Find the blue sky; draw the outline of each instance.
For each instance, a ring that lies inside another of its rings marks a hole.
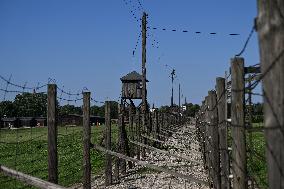
[[[133,53],[140,31],[140,23],[135,20],[131,12],[132,10],[136,17],[142,17],[142,11],[137,0],[25,0],[0,0],[0,75],[8,78],[12,73],[12,82],[34,86],[39,82],[46,83],[49,77],[56,79],[58,85],[68,91],[77,92],[86,87],[90,90],[95,99],[102,101],[109,99],[118,100],[121,88],[120,77],[134,70],[141,72],[141,39],[133,57]],[[158,28],[157,30],[149,29],[147,41],[147,61],[148,87],[148,99],[151,104],[162,105],[170,104],[170,94],[171,88],[169,75],[172,67],[176,69],[177,77],[175,84],[175,102],[177,103],[177,89],[180,82],[183,96],[189,101],[195,103],[200,103],[209,90],[215,88],[215,77],[224,76],[224,72],[229,69],[230,59],[241,50],[253,24],[256,14],[256,1],[248,0],[229,1],[225,0],[212,1],[206,0],[140,0],[143,8],[149,15],[148,26]],[[257,36],[255,32],[243,56],[247,65],[253,65],[259,62]],[[5,83],[0,80],[0,87],[5,89]],[[230,36],[229,33],[239,33],[239,36]],[[209,35],[214,31],[217,35]],[[203,32],[197,35],[196,31]],[[188,29],[187,33],[181,32]],[[0,92],[1,100],[3,94]]]

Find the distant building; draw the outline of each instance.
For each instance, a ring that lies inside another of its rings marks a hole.
[[[101,125],[105,123],[105,118],[104,117],[96,116],[90,116],[90,124],[93,125]]]
[[[47,126],[47,118],[45,117],[13,117],[9,118],[5,117],[1,119],[0,120],[0,127],[3,128],[11,128],[30,127],[40,127]],[[70,115],[65,115],[59,116],[58,121],[58,126],[82,126],[83,124],[83,117],[82,115],[74,114],[68,114]],[[90,116],[90,125],[101,125],[105,123],[105,119],[104,117],[96,116]]]
[[[43,127],[43,126],[47,126],[47,121],[46,117],[38,117],[34,119],[36,120],[36,126]]]
[[[1,123],[1,128],[18,128],[19,126],[19,119],[15,117],[8,118],[6,117],[1,119],[2,125]]]
[[[19,126],[22,127],[35,127],[36,125],[36,121],[34,117],[21,117],[17,118],[19,119]]]
[[[60,116],[59,121],[59,125],[64,126],[82,126],[83,124],[83,116],[78,114],[67,114],[69,115],[64,115]],[[104,117],[96,116],[90,116],[90,125],[100,125],[105,123],[105,119]]]
[[[59,116],[58,124],[61,126],[79,126],[83,124],[82,116],[78,114],[67,114]]]

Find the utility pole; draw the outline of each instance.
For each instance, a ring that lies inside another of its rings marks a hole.
[[[172,87],[171,101],[171,107],[173,107],[173,86],[174,80],[175,76],[174,78],[175,74],[175,69],[173,69],[171,73]]]
[[[145,131],[148,135],[149,131],[149,130],[147,126],[147,115],[146,117],[147,109],[147,98],[146,79],[146,38],[147,22],[146,20],[147,16],[145,12],[143,12],[142,23],[142,113],[142,129],[143,127],[142,131]],[[142,148],[142,158],[145,158],[146,156],[146,149],[144,148]],[[143,143],[146,144],[147,144],[147,139],[143,137]]]
[[[179,112],[181,107],[180,100],[180,96],[181,98],[180,93],[180,83],[179,86]]]
[[[145,12],[143,12],[142,23],[142,112],[145,113],[147,108],[147,97],[146,80],[146,27],[147,23],[146,18],[147,16]]]

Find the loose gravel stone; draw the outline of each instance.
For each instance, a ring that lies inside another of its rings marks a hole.
[[[201,164],[192,163],[182,159],[178,159],[172,156],[167,155],[153,151],[149,151],[145,160],[143,160],[147,162],[159,166],[163,166],[176,172],[194,177],[194,178],[199,179],[204,181],[208,181],[208,175],[203,166],[201,153],[199,151],[200,146],[197,140],[196,132],[195,128],[193,124],[187,124],[182,126],[179,130],[166,140],[164,145],[169,147],[168,151],[173,154],[186,156],[195,161],[201,162]],[[193,189],[209,189],[209,187],[195,182],[179,178],[174,177],[168,174],[163,172],[147,171],[144,174],[138,171],[143,167],[139,166],[135,166],[135,169],[129,170],[135,174],[130,174],[120,179],[120,183],[107,187],[104,186],[104,176],[94,178],[92,184],[92,188],[122,189],[167,189],[172,188],[180,189],[184,188]]]

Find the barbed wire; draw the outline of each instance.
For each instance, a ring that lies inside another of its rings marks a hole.
[[[255,30],[255,26],[253,26],[249,34],[248,38],[247,38],[243,47],[239,53],[234,56],[238,57],[241,56],[245,51],[250,40]]]
[[[140,20],[136,13],[137,9],[138,10],[140,9],[138,8],[133,5],[133,1],[131,0],[123,0],[124,3],[126,7],[128,7],[130,10],[130,12],[134,20],[135,20],[138,24],[141,19]]]
[[[64,90],[62,90],[64,89],[57,86],[57,90],[58,90],[63,94],[65,94],[69,96],[79,96],[83,93],[76,92],[78,93],[73,93],[69,92],[71,91],[67,92]],[[63,85],[63,87],[64,87],[64,86]]]
[[[262,133],[267,130],[276,130],[274,129],[280,130],[283,136],[284,136],[284,134],[283,130],[280,126],[280,123],[274,110],[269,99],[267,99],[267,96],[265,92],[265,90],[263,94],[254,92],[253,91],[259,83],[263,80],[276,64],[282,58],[284,54],[284,50],[282,50],[276,58],[271,62],[266,70],[262,71],[262,74],[257,78],[255,82],[249,84],[248,86],[241,90],[233,90],[231,91],[238,92],[244,92],[244,94],[247,94],[253,96],[260,96],[264,97],[264,98],[269,105],[273,113],[273,115],[276,119],[278,125],[267,127],[261,126],[253,127],[252,122],[251,124],[252,119],[250,119],[248,124],[252,127],[248,127],[245,123],[245,125],[235,125],[230,122],[225,121],[227,122],[228,128],[240,127],[244,128],[245,131],[252,132],[262,132]],[[248,152],[250,153],[249,157],[251,158],[253,156],[256,160],[260,161],[265,162],[267,161],[265,157],[266,156],[261,155],[257,150],[252,147],[254,146],[248,146]],[[204,126],[204,127],[209,126],[217,126],[210,122],[204,121],[199,121],[198,123]],[[219,102],[219,98],[216,104],[212,109],[207,106],[201,111],[215,111]],[[204,142],[206,142],[210,145],[210,149],[211,148],[215,147],[209,142],[212,142],[205,137]],[[231,141],[233,145],[237,145],[234,143],[236,142],[234,138],[229,135],[230,136],[228,136]],[[259,179],[254,179],[255,184],[259,186]],[[249,114],[253,113],[254,112],[245,111],[245,117]],[[246,99],[246,104],[247,102],[251,103],[250,98]],[[259,64],[255,64],[250,67],[255,67],[259,66]],[[269,149],[269,147],[266,143],[266,149],[268,148]],[[255,77],[258,75],[256,74],[251,77]],[[278,169],[281,169],[280,165],[279,165]],[[280,170],[281,174],[284,170]],[[201,118],[197,117],[198,120],[203,118]],[[235,148],[236,151],[240,150]],[[234,161],[234,158],[233,160],[231,156],[231,160]],[[247,108],[246,105],[244,108],[248,109]],[[272,150],[269,150],[272,154]],[[276,159],[274,160],[278,162],[279,163]],[[265,184],[265,181],[264,183],[261,184]],[[222,93],[221,96],[223,95]],[[221,124],[223,123],[218,123]],[[239,153],[241,152],[236,152]],[[275,158],[273,155],[272,156]]]
[[[106,102],[95,100],[95,99],[91,97],[91,101],[95,103],[105,104],[104,103]]]
[[[133,51],[132,50],[132,55],[135,56],[136,51],[141,37],[141,32],[140,32],[138,37]]]
[[[199,35],[204,33],[207,34],[212,35],[216,35],[219,33],[215,32],[209,32],[193,31],[191,32],[190,30],[186,29],[175,29],[177,28],[173,29],[174,28],[170,29],[165,27],[158,28],[160,27],[148,27],[151,28],[153,30],[167,31],[177,33],[186,33],[197,34]],[[237,33],[229,33],[226,35],[231,36],[238,36],[241,34]]]

